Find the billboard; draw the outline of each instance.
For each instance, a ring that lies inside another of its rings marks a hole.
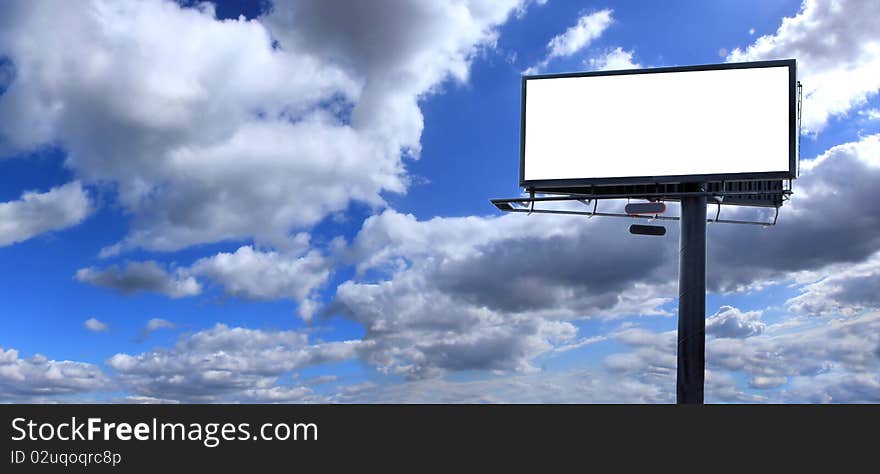
[[[773,61],[619,71],[523,76],[522,105],[520,183],[524,188],[541,189],[565,187],[630,184],[709,182],[748,180],[774,180],[796,178],[797,131],[796,126],[796,64],[794,60]]]

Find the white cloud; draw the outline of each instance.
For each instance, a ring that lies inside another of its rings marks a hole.
[[[857,113],[861,116],[865,117],[870,120],[880,120],[880,109],[874,108],[870,108],[872,109],[861,110]]]
[[[243,299],[262,300],[291,299],[300,302],[300,315],[306,320],[310,320],[317,305],[315,290],[326,282],[329,276],[331,263],[318,251],[310,251],[302,256],[283,255],[273,251],[261,252],[250,246],[243,246],[233,253],[221,253],[195,262],[188,270],[191,274],[206,277],[213,282],[222,286],[226,294]]]
[[[282,252],[256,249],[251,246],[242,246],[232,253],[222,252],[198,260],[189,266],[167,271],[155,261],[130,262],[122,269],[114,265],[101,270],[93,267],[78,270],[75,277],[79,281],[115,290],[126,295],[142,291],[157,292],[173,298],[197,295],[202,292],[202,284],[197,278],[205,279],[221,287],[225,294],[235,298],[264,301],[283,299],[290,299],[299,303],[299,313],[303,319],[310,320],[319,307],[317,291],[328,279],[333,261],[317,250],[305,251],[308,247],[308,235],[301,234],[295,241],[286,243],[289,248]]]
[[[162,329],[175,329],[177,325],[170,321],[160,318],[151,318],[140,332],[138,336],[135,340],[137,342],[143,342],[147,340],[152,333]]]
[[[116,354],[105,363],[114,370],[120,383],[134,394],[145,396],[184,401],[218,401],[242,398],[266,399],[284,389],[272,390],[280,375],[308,366],[353,358],[358,343],[352,342],[333,342],[310,344],[307,335],[301,332],[256,330],[217,324],[212,328],[183,337],[171,348],[162,348],[136,355]]]
[[[513,312],[549,311],[554,319],[577,318],[585,313],[613,317],[625,314],[664,314],[654,309],[664,302],[647,288],[640,288],[636,284],[652,280],[651,274],[667,261],[666,254],[675,250],[659,239],[648,241],[631,236],[626,230],[629,223],[621,220],[586,219],[579,216],[559,216],[510,214],[499,217],[436,218],[420,221],[409,215],[388,211],[367,219],[351,246],[349,258],[356,262],[359,275],[371,270],[385,272],[389,276],[427,276],[432,288],[455,295],[477,305]],[[608,211],[620,203],[606,203]],[[591,268],[591,273],[584,275],[584,268]]]
[[[548,45],[549,53],[549,57],[562,57],[569,56],[581,50],[599,37],[612,22],[612,12],[609,8],[584,15],[579,18],[577,24],[569,28],[563,33],[551,39]]]
[[[708,362],[715,368],[739,372],[752,376],[751,385],[757,388],[783,387],[781,395],[790,400],[800,397],[784,388],[782,378],[796,379],[801,387],[821,388],[827,394],[835,387],[822,381],[827,374],[838,374],[856,380],[862,380],[869,384],[877,382],[878,357],[876,352],[880,342],[880,313],[875,312],[845,319],[830,319],[808,328],[741,339],[721,338],[712,340],[708,345]],[[836,396],[833,401],[842,402],[865,402],[867,398]],[[876,391],[872,397],[875,402],[880,399]]]
[[[571,26],[564,32],[552,38],[547,45],[548,54],[543,60],[526,70],[524,74],[534,74],[540,72],[555,58],[568,57],[584,49],[601,36],[604,31],[613,23],[612,10],[607,9],[587,13],[581,16],[575,25]]]
[[[173,298],[177,298],[196,295],[201,292],[201,285],[191,276],[187,275],[179,268],[174,275],[166,271],[156,261],[146,261],[144,262],[129,262],[122,268],[114,265],[102,270],[92,267],[80,269],[76,273],[74,278],[78,281],[114,290],[124,294],[131,294],[143,291],[157,292]]]
[[[0,247],[23,241],[46,232],[67,228],[79,224],[91,213],[91,205],[87,194],[78,180],[41,193],[32,191],[24,192],[19,200],[0,203]]]
[[[530,371],[537,356],[603,336],[577,333],[565,325],[576,319],[665,314],[661,307],[675,295],[676,240],[672,238],[647,240],[628,236],[625,220],[515,214],[498,217],[435,218],[423,221],[391,211],[367,219],[347,254],[358,270],[353,279],[339,286],[331,310],[367,326],[362,357],[382,370],[420,379],[458,370]],[[880,170],[876,162],[876,135],[856,142],[838,146],[806,163],[794,197],[782,210],[778,226],[769,230],[743,226],[712,226],[709,262],[724,262],[722,271],[709,271],[709,291],[729,291],[798,278],[802,291],[841,314],[854,314],[875,307],[873,266],[851,266],[878,252],[877,215],[864,211],[863,203],[876,201]],[[758,311],[745,312],[735,308],[723,308],[709,319],[707,329],[715,340],[764,336],[770,329]],[[668,377],[674,367],[674,351],[646,349],[646,358],[634,352],[610,359],[609,367]],[[823,287],[803,285],[837,273],[853,291],[837,292],[831,278]],[[756,210],[726,209],[722,213],[731,219]],[[779,380],[756,379],[752,385],[767,387]],[[518,331],[509,334],[503,325],[516,325]],[[469,350],[479,340],[484,351]],[[810,235],[810,245],[803,245],[804,235]],[[646,370],[641,359],[653,361]],[[610,210],[616,203],[603,203]]]
[[[796,16],[784,19],[774,34],[762,36],[745,49],[736,48],[726,57],[730,61],[741,61],[792,58],[798,59],[798,75],[804,86],[803,126],[809,132],[820,132],[831,118],[843,116],[850,110],[863,104],[880,90],[880,30],[876,26],[876,19],[880,13],[880,3],[873,0],[805,0]]]
[[[151,318],[145,327],[145,330],[151,332],[155,331],[159,329],[173,329],[175,326],[175,324],[169,321],[159,318]]]
[[[761,334],[765,330],[766,326],[761,320],[762,312],[758,311],[743,312],[737,308],[730,306],[722,306],[717,312],[706,320],[706,331],[708,335],[721,338],[727,337],[738,338],[750,337]]]
[[[859,141],[834,146],[812,160],[802,160],[800,178],[794,182],[794,195],[781,209],[777,225],[765,230],[744,226],[710,226],[709,262],[723,262],[724,270],[707,274],[710,288],[722,291],[739,290],[754,284],[769,281],[781,282],[795,277],[798,272],[814,272],[815,278],[836,272],[834,265],[842,264],[851,265],[865,261],[880,249],[880,215],[865,204],[876,201],[880,196],[880,134],[860,137]],[[755,210],[731,208],[722,210],[722,218],[742,218]]]
[[[854,264],[850,263],[834,265],[828,268],[817,271],[802,272],[797,279],[804,283],[799,289],[801,294],[788,300],[785,305],[794,313],[812,316],[832,316],[837,315],[852,316],[867,310],[880,309],[880,251],[862,262]]]
[[[633,51],[624,50],[619,46],[598,56],[590,57],[585,61],[585,65],[594,70],[604,71],[615,70],[634,69],[641,68],[641,65],[633,61]]]
[[[109,331],[109,327],[106,323],[102,322],[95,318],[90,318],[83,322],[84,327],[90,331],[95,332],[105,332]]]
[[[828,162],[836,160],[841,163],[841,167],[852,168],[856,165],[866,166],[870,172],[880,168],[880,134],[871,134],[873,135],[860,136],[858,141],[844,143],[835,145],[813,159],[801,161],[801,171],[807,173],[811,172],[822,165],[831,166]],[[815,183],[809,183],[818,188],[811,194],[820,196],[835,193],[834,189],[827,185],[822,187]],[[842,172],[842,170],[829,170],[825,173]],[[850,160],[855,161],[852,165],[845,163]]]
[[[629,328],[616,333],[614,337],[634,350],[613,354],[605,358],[605,367],[613,374],[620,374],[631,377],[646,383],[669,387],[673,387],[676,373],[676,354],[675,331],[670,331],[659,333],[640,328]]]
[[[872,371],[854,373],[832,369],[827,372],[809,377],[792,377],[791,382],[791,388],[785,392],[784,400],[790,403],[880,403],[880,378],[876,370]]]
[[[707,396],[742,401],[809,402],[813,401],[862,403],[879,401],[878,392],[869,390],[878,385],[878,346],[880,342],[880,313],[874,312],[850,318],[816,321],[811,326],[791,328],[783,326],[757,334],[709,338],[707,342]],[[675,331],[657,332],[636,328],[617,332],[614,337],[633,349],[606,357],[606,366],[612,372],[635,378],[640,381],[673,388],[676,368]],[[737,386],[734,375],[746,376],[750,388],[761,390],[760,395],[749,395]],[[729,380],[728,388],[711,387],[709,375]],[[728,307],[724,312],[739,311]]]
[[[121,2],[91,0],[85,5],[69,1],[6,1],[0,25],[0,52],[14,64],[14,79],[0,101],[0,155],[32,149],[47,143],[58,144],[68,153],[67,165],[85,182],[111,185],[121,205],[133,215],[129,234],[102,254],[106,256],[138,247],[168,252],[202,242],[251,239],[269,247],[285,241],[292,230],[310,227],[328,215],[344,210],[353,200],[382,207],[382,192],[405,192],[408,181],[403,163],[404,154],[417,154],[424,122],[417,102],[450,78],[466,81],[470,63],[482,48],[492,47],[497,37],[496,27],[529,2],[515,0],[458,2],[389,1],[383,2],[277,1],[269,13],[255,20],[217,20],[208,3],[189,9],[167,0]]]
[[[330,309],[365,325],[367,332],[360,350],[362,357],[381,371],[402,374],[414,379],[436,376],[449,371],[474,370],[530,372],[536,370],[531,361],[542,354],[580,344],[584,339],[576,340],[577,329],[569,320],[592,318],[611,318],[629,314],[664,315],[659,307],[674,294],[674,282],[658,277],[667,250],[662,241],[638,241],[626,232],[626,222],[559,217],[510,215],[497,218],[439,218],[423,221],[391,211],[369,218],[349,249],[349,258],[358,263],[359,276],[339,286]]]
[[[20,358],[18,350],[0,348],[0,399],[7,401],[46,401],[59,397],[70,397],[103,389],[107,387],[109,381],[98,367],[89,363],[51,360],[39,354],[26,358]]]
[[[521,4],[517,9],[515,14],[516,18],[521,19],[524,17],[527,12],[527,8],[533,4],[539,6],[543,6],[547,4],[548,0],[530,0],[532,1],[527,1]]]
[[[527,3],[521,1],[448,3],[415,1],[378,3],[276,2],[270,13],[255,20],[216,20],[211,7],[185,8],[166,0],[119,3],[93,0],[86,5],[49,0],[8,2],[0,23],[0,53],[12,59],[16,77],[0,100],[0,147],[8,152],[29,150],[46,143],[59,143],[69,154],[67,163],[85,182],[114,184],[121,204],[134,216],[126,239],[102,252],[106,256],[138,247],[165,252],[204,242],[251,238],[270,246],[285,241],[292,230],[306,228],[355,201],[382,206],[381,192],[405,192],[408,180],[402,162],[404,152],[418,153],[423,121],[418,101],[449,78],[466,81],[469,65],[481,48],[494,45],[496,27]]]
[[[337,289],[337,301],[344,306],[343,314],[366,326],[367,333],[360,351],[363,358],[382,372],[399,374],[415,379],[436,376],[448,371],[480,370],[529,372],[537,370],[531,363],[532,359],[552,349],[554,345],[573,340],[578,330],[570,323],[525,316],[516,316],[466,303],[439,291],[430,289],[430,283],[413,274],[398,275],[394,280],[375,284],[356,284],[348,281]]]

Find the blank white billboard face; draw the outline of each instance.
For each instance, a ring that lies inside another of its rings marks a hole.
[[[527,78],[525,82],[523,181],[679,176],[686,175],[724,175],[740,173],[790,173],[790,86],[789,67],[782,66],[572,77]]]

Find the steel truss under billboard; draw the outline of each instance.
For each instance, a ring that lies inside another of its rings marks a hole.
[[[754,182],[764,182],[756,188],[774,190],[772,199],[760,199],[751,194],[736,204],[780,206],[782,181],[797,178],[797,84],[795,59],[759,62],[526,76],[522,77],[522,110],[520,164],[520,185],[526,190],[566,194],[627,194],[638,189],[660,193],[688,183],[725,183],[722,189],[755,189]]]

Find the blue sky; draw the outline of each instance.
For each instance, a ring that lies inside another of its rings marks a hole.
[[[0,399],[12,401],[477,402],[669,402],[673,400],[677,228],[661,240],[629,236],[625,221],[497,214],[487,199],[517,194],[520,76],[525,71],[553,72],[681,65],[796,57],[805,91],[801,177],[776,229],[710,226],[707,400],[715,402],[874,402],[879,400],[880,213],[862,206],[880,190],[879,36],[868,20],[880,12],[871,1],[568,2],[559,1],[380,2],[371,8],[310,1],[182,3],[157,0],[124,3],[98,0],[86,2],[4,2],[0,27],[0,252]]]

